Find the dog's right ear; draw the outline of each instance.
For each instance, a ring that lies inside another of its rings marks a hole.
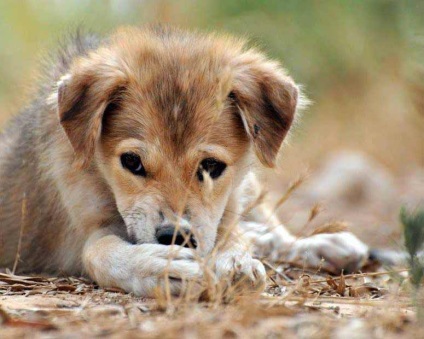
[[[91,60],[87,59],[81,61],[74,66],[70,73],[62,77],[58,83],[57,93],[58,113],[61,125],[74,150],[76,164],[82,167],[87,167],[93,156],[95,148],[100,136],[103,116],[107,107],[117,92],[121,90],[125,86],[126,80],[124,73],[109,63],[102,65]]]

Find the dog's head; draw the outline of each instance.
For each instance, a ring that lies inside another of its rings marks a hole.
[[[61,79],[58,88],[58,110],[61,124],[74,150],[77,162],[83,167],[98,169],[111,188],[119,211],[125,222],[129,236],[137,243],[168,243],[172,237],[173,228],[176,224],[182,229],[193,233],[199,250],[207,254],[214,246],[218,229],[226,213],[236,213],[225,209],[229,200],[254,161],[255,155],[264,166],[273,167],[280,147],[294,119],[298,98],[298,88],[277,63],[267,59],[257,51],[245,48],[243,42],[228,37],[206,36],[167,29],[127,29],[118,32],[101,47],[74,62],[68,74]]]

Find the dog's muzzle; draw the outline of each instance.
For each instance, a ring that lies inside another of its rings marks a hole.
[[[160,226],[156,232],[156,237],[159,244],[166,245],[171,245],[173,244],[189,248],[197,248],[197,243],[193,235],[188,231],[180,227],[179,226],[178,231],[176,226],[171,224]]]

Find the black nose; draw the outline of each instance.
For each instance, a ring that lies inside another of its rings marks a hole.
[[[159,228],[156,233],[156,237],[159,243],[163,245],[169,245],[173,244],[189,248],[196,248],[197,244],[192,234],[180,228],[177,232],[175,225],[164,225]],[[174,244],[172,241],[174,237],[175,232],[175,239]]]

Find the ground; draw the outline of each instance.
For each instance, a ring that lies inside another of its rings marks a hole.
[[[405,269],[389,270],[370,268],[378,272],[333,277],[293,267],[279,266],[277,274],[273,265],[265,263],[268,267],[269,283],[266,291],[259,296],[247,296],[232,300],[227,303],[183,301],[177,298],[170,301],[137,298],[118,290],[100,288],[88,281],[75,278],[21,277],[8,274],[0,274],[0,308],[1,316],[0,337],[99,337],[150,337],[155,338],[194,337],[251,337],[255,338],[270,337],[301,337],[314,338],[318,337],[393,338],[401,336],[415,338],[424,337],[424,329],[418,321]],[[418,300],[424,301],[423,295]]]

